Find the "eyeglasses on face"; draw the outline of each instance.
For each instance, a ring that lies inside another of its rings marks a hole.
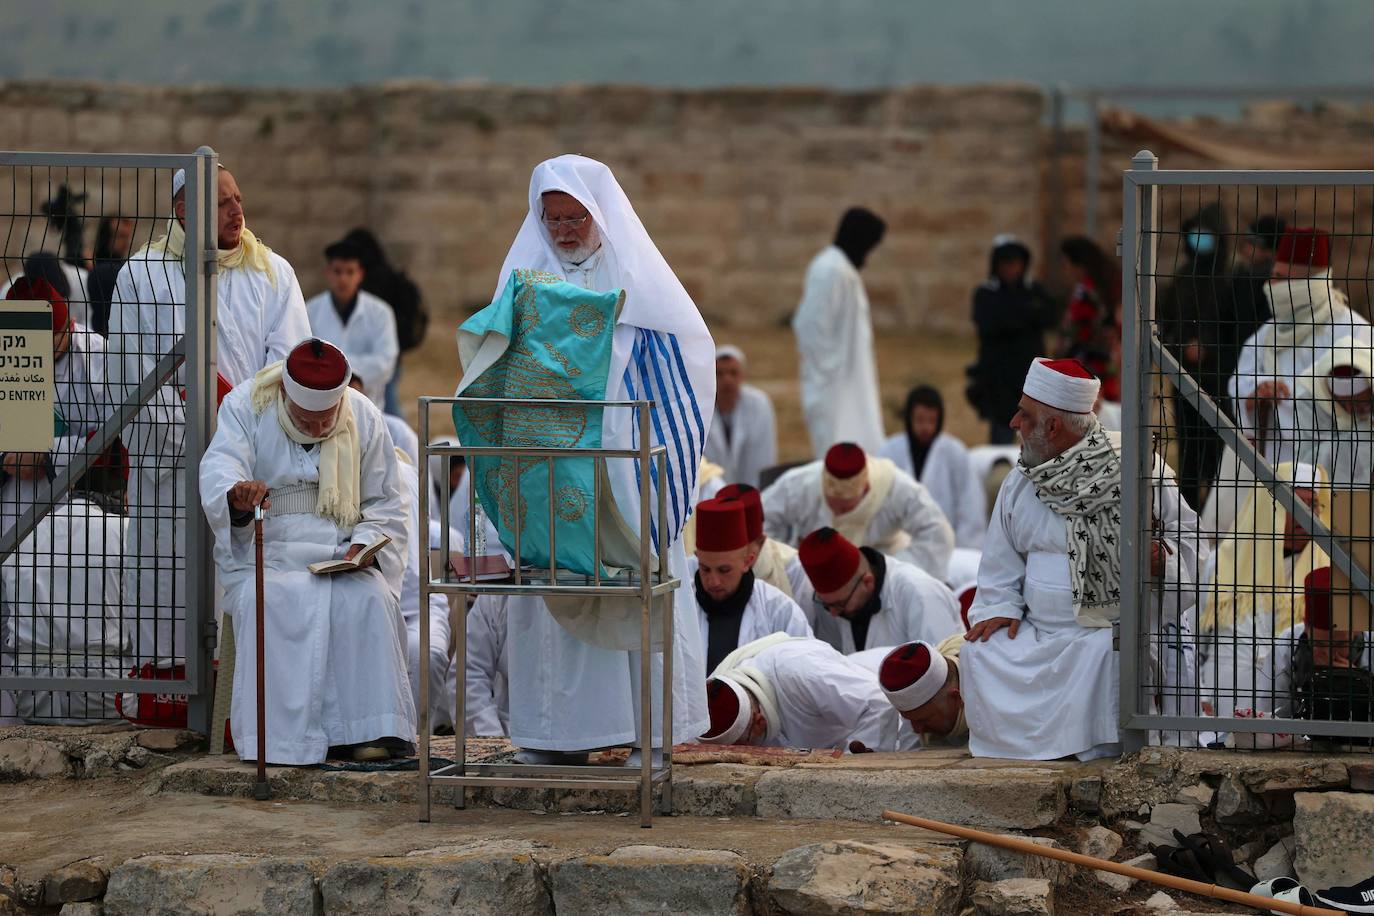
[[[818,596],[813,594],[813,601],[815,605],[832,613],[842,613],[847,607],[863,578],[863,576],[859,576],[843,600],[836,602],[826,602],[821,600]]]
[[[546,216],[541,217],[542,221],[547,228],[556,232],[566,230],[579,230],[591,218],[589,213],[580,217],[560,219],[552,219]]]

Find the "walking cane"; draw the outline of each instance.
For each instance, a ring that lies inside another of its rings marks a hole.
[[[256,660],[256,718],[257,734],[256,779],[253,793],[255,800],[267,800],[270,796],[270,789],[266,773],[265,680],[264,620],[265,612],[263,541],[263,510],[260,503],[254,509],[256,575],[256,636],[255,640]]]
[[[1341,911],[1278,900],[1136,867],[1068,851],[1037,845],[1027,840],[944,823],[884,809],[882,818],[1021,853],[1058,860],[1079,866],[1112,873],[1201,896],[1249,906],[1265,911],[1279,912],[1296,916],[1341,916]]]

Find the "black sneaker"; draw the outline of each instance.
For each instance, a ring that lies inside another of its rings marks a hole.
[[[1374,914],[1374,876],[1358,884],[1350,886],[1335,887],[1315,892],[1316,899],[1326,905],[1354,914]]]

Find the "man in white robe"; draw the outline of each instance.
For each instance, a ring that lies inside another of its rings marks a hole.
[[[721,745],[756,745],[801,748],[885,751],[897,751],[902,721],[887,700],[873,672],[819,640],[775,634],[743,646],[726,658],[714,671],[707,687],[710,712],[710,726],[700,740]]]
[[[744,504],[740,500],[716,498],[701,502],[696,508],[697,536],[694,561],[689,561],[700,619],[702,641],[706,648],[707,668],[712,669],[731,652],[743,645],[776,632],[783,632],[789,635],[810,637],[813,633],[802,612],[793,600],[753,574],[752,566],[756,556],[748,531]]]
[[[1119,558],[1121,474],[1120,456],[1092,413],[1101,385],[1077,360],[1036,360],[1027,375],[1022,400],[1010,424],[1022,435],[1021,461],[1002,483],[985,542],[966,641],[960,655],[960,678],[973,756],[1048,760],[1073,755],[1086,759],[1118,752],[1118,660],[1113,645],[1113,621],[1118,617],[1121,590]]]
[[[872,212],[858,207],[849,209],[842,218],[833,243],[818,254],[807,268],[802,299],[791,321],[800,356],[802,406],[814,455],[818,457],[837,442],[854,442],[874,453],[884,440],[880,398],[868,298],[859,272],[870,252],[880,243],[886,224]]]
[[[120,560],[125,523],[121,516],[106,512],[88,497],[76,493],[53,508],[0,568],[0,673],[13,676],[117,678],[124,675],[122,657],[128,650],[128,640],[120,625]],[[4,715],[47,724],[82,725],[118,718],[113,694],[66,692],[13,691],[6,699]]]
[[[1295,460],[1303,435],[1295,396],[1300,382],[1340,339],[1350,337],[1359,349],[1374,347],[1374,333],[1365,319],[1348,307],[1346,296],[1332,285],[1330,270],[1330,238],[1324,231],[1311,228],[1288,229],[1279,242],[1272,278],[1263,286],[1273,315],[1245,341],[1228,387],[1239,429],[1260,446],[1262,455],[1272,464]]]
[[[879,684],[891,704],[920,739],[920,746],[964,746],[968,740],[968,729],[960,685],[959,656],[964,641],[962,633],[955,633],[937,645],[923,641],[912,641],[888,650],[879,663],[877,673]]]
[[[701,447],[711,422],[714,399],[714,344],[696,307],[648,235],[625,194],[606,165],[580,156],[564,155],[538,165],[531,176],[528,214],[502,267],[495,292],[499,298],[513,270],[540,270],[592,291],[624,290],[625,300],[615,325],[605,399],[654,398],[653,442],[668,447],[668,480],[650,482],[656,527],[658,487],[669,488],[668,544],[655,545],[671,574],[688,582],[686,557],[679,540],[695,490]],[[580,763],[589,749],[620,745],[644,746],[639,723],[639,652],[595,645],[577,637],[553,617],[543,599],[516,597],[506,601],[510,665],[510,735],[523,750],[516,759],[533,763]],[[674,593],[673,729],[676,736],[698,735],[707,728],[704,655],[690,586]],[[639,500],[633,461],[608,462],[611,498],[638,538]],[[505,351],[508,340],[492,334],[476,340],[460,331],[459,343],[465,371],[459,393]],[[615,448],[636,447],[638,434],[632,411],[609,408],[602,419],[602,444]],[[654,709],[661,695],[661,658],[652,659]],[[652,747],[661,743],[659,713],[653,713]],[[632,642],[638,646],[637,613]]]
[[[218,429],[200,466],[200,492],[203,508],[214,533],[216,563],[225,594],[224,610],[234,616],[237,654],[231,710],[233,742],[242,760],[256,759],[254,508],[264,508],[264,552],[267,763],[297,765],[322,763],[330,753],[350,752],[356,760],[376,760],[408,752],[416,735],[415,707],[407,681],[406,630],[399,603],[408,546],[406,498],[398,461],[376,406],[348,388],[348,365],[339,349],[312,337],[228,395],[220,409]],[[366,547],[371,555],[354,570],[313,574],[310,564],[358,557]]]
[[[1323,467],[1333,488],[1370,489],[1374,473],[1374,348],[1362,345],[1354,337],[1342,337],[1314,366],[1310,374],[1299,380],[1296,400],[1300,441],[1298,449],[1300,460]]]
[[[809,591],[805,571],[800,562],[796,548],[768,536],[765,531],[762,497],[759,489],[747,484],[731,484],[720,489],[716,495],[723,499],[739,500],[743,505],[750,544],[756,555],[751,569],[756,578],[772,586],[792,600]]]
[[[111,412],[105,382],[105,340],[70,317],[66,300],[46,280],[21,277],[11,287],[5,298],[12,300],[48,300],[52,306],[53,348],[53,375],[55,386],[55,432],[52,448],[41,454],[5,451],[0,456],[0,533],[9,530],[30,506],[36,503],[47,505],[53,502],[51,482],[84,447],[87,439],[98,431]]]
[[[744,381],[746,363],[743,351],[731,344],[716,348],[716,379],[717,383],[715,416],[705,444],[705,457],[722,468],[724,483],[742,483],[758,487],[762,470],[777,464],[777,438],[775,416],[771,400],[766,393]]]
[[[833,527],[855,544],[872,547],[888,555],[911,563],[943,581],[954,547],[954,533],[943,512],[927,488],[896,467],[891,460],[869,456],[855,443],[840,443],[831,447],[822,459],[788,471],[762,493],[766,530],[771,537],[796,546],[805,536],[821,527]]]
[[[183,372],[179,371],[141,410],[124,437],[131,464],[128,498],[130,524],[123,584],[125,621],[136,629],[134,654],[138,663],[183,664],[185,657],[185,535],[183,494],[185,417]],[[266,365],[283,359],[295,344],[309,335],[309,323],[295,273],[288,263],[257,239],[246,226],[241,194],[232,174],[221,166],[218,173],[218,252],[216,335],[220,394],[249,380]],[[133,255],[118,274],[109,320],[107,375],[114,405],[129,397],[166,352],[184,335],[186,306],[184,264],[185,176],[179,172],[173,179],[173,214],[166,235]]]
[[[508,735],[509,729],[509,648],[507,638],[506,596],[481,595],[466,614],[465,724],[467,736],[495,737]],[[447,688],[450,703],[456,696],[457,664],[452,664],[449,669]]]
[[[847,655],[873,647],[892,646],[919,639],[937,644],[962,629],[958,602],[948,587],[921,569],[868,547],[857,547],[832,528],[821,528],[804,538],[798,555],[809,579],[802,606],[817,637]]]
[[[986,500],[981,479],[975,475],[968,448],[959,439],[942,430],[945,414],[943,399],[937,389],[923,384],[909,393],[904,414],[905,432],[888,437],[877,457],[890,459],[899,468],[925,487],[941,508],[954,530],[956,547],[972,550],[980,550],[988,522]]]
[[[364,274],[362,250],[351,241],[341,240],[325,248],[327,289],[305,303],[312,334],[340,346],[348,359],[356,378],[361,381],[364,393],[379,407],[383,405],[386,388],[396,370],[399,348],[394,314],[390,306],[380,298],[362,289]]]

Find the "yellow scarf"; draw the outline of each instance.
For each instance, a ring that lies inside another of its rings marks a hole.
[[[218,251],[217,259],[220,269],[232,269],[246,266],[267,274],[270,283],[275,287],[276,279],[270,260],[271,249],[259,240],[244,224],[239,244],[234,249]],[[180,222],[174,217],[169,220],[167,233],[147,246],[149,252],[163,252],[171,259],[184,260],[185,232]]]
[[[872,544],[868,543],[868,529],[873,519],[885,503],[891,491],[895,478],[895,464],[889,459],[869,456],[866,463],[868,490],[859,504],[843,515],[832,515],[831,526],[856,546],[867,545],[887,554],[898,553],[910,544],[910,535],[902,529],[887,533],[883,540]],[[821,467],[823,490],[825,473],[823,461]]]
[[[341,401],[334,426],[326,436],[315,438],[301,433],[290,418],[285,394],[282,388],[283,361],[277,361],[263,368],[254,376],[251,402],[254,410],[260,414],[275,401],[278,421],[288,438],[299,444],[320,444],[319,467],[319,492],[316,509],[317,515],[333,521],[343,529],[352,529],[361,520],[360,503],[360,450],[358,433],[348,391]]]
[[[1288,514],[1261,483],[1255,485],[1229,535],[1218,545],[1213,586],[1208,593],[1200,624],[1203,633],[1234,627],[1254,616],[1257,597],[1268,602],[1273,611],[1273,632],[1256,635],[1267,636],[1281,633],[1302,617],[1305,578],[1316,568],[1329,565],[1329,558],[1314,540],[1295,558],[1291,575],[1285,571],[1283,536]],[[1322,485],[1315,490],[1314,514],[1326,525],[1330,525],[1330,495],[1325,472],[1318,469]],[[1280,480],[1293,481],[1293,463],[1282,463],[1276,470]]]

